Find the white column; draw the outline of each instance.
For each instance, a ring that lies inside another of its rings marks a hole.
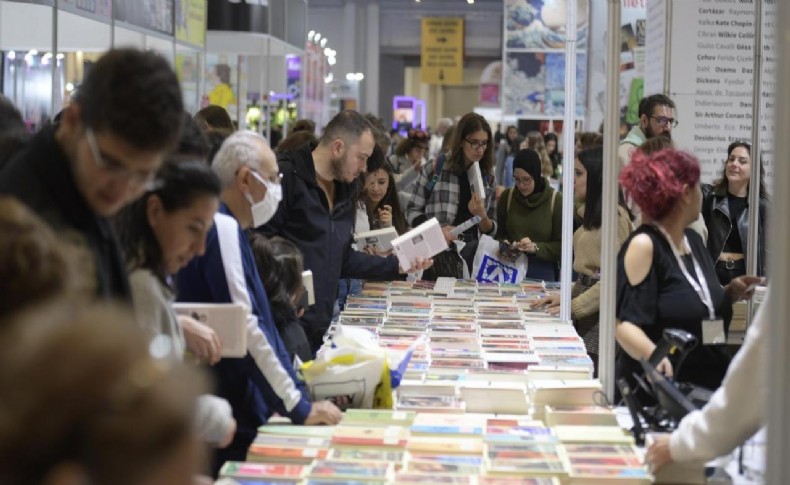
[[[619,76],[621,8],[620,0],[608,0],[607,70],[606,77],[606,104],[604,108],[604,162],[603,167],[601,249],[601,293],[599,319],[599,376],[608,399],[613,400],[615,375],[614,357],[615,353],[615,318],[617,259],[617,219],[619,166],[617,152],[619,137]]]
[[[365,76],[363,83],[364,88],[361,101],[361,107],[366,112],[370,112],[377,113],[379,102],[379,73],[380,51],[380,8],[377,2],[370,2],[366,8],[365,57],[362,71]]]
[[[790,451],[790,421],[787,410],[787,404],[790,400],[790,361],[787,357],[787,350],[790,346],[790,328],[787,324],[787,317],[790,313],[790,300],[787,296],[790,285],[790,267],[787,260],[790,255],[790,219],[787,215],[790,210],[790,192],[784,189],[790,182],[790,163],[776,163],[774,171],[774,196],[768,235],[769,251],[773,263],[770,274],[773,297],[769,303],[769,326],[768,383],[766,465],[765,484],[790,484],[790,462],[787,458]],[[786,127],[790,121],[790,91],[787,87],[790,82],[790,4],[785,1],[777,1],[777,30],[776,45],[778,50],[777,75],[777,101],[775,115],[777,127]],[[775,161],[787,160],[790,155],[790,137],[778,135],[775,139]]]

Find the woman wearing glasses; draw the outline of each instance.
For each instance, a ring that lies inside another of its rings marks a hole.
[[[414,227],[435,216],[441,225],[447,241],[452,243],[457,238],[450,233],[453,228],[476,216],[481,218],[480,223],[456,237],[466,243],[461,253],[464,261],[459,260],[455,252],[455,245],[451,244],[451,249],[434,257],[434,266],[423,277],[427,279],[442,276],[461,277],[464,262],[470,268],[480,233],[492,235],[496,232],[495,215],[495,194],[493,138],[490,126],[483,117],[475,113],[468,113],[461,118],[454,133],[448,155],[428,163],[419,174],[406,210],[406,220]],[[485,185],[485,198],[472,192],[467,170],[478,161]]]
[[[562,196],[552,188],[542,171],[543,163],[538,153],[530,149],[523,149],[518,152],[513,161],[513,176],[516,186],[503,192],[497,207],[498,230],[495,239],[511,243],[513,247],[527,254],[529,260],[526,277],[549,281],[556,281],[558,277],[558,264],[561,254],[562,214]]]
[[[708,231],[707,247],[716,264],[716,273],[721,284],[726,285],[734,278],[745,274],[749,221],[749,209],[748,198],[750,186],[751,163],[750,144],[742,141],[737,141],[730,144],[727,151],[728,155],[721,178],[713,185],[703,185],[703,201],[702,212]],[[765,273],[765,236],[766,210],[769,202],[764,185],[764,171],[761,164],[760,170],[759,191],[760,195],[757,260],[757,274],[762,277]]]

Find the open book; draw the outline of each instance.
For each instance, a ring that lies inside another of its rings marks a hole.
[[[432,218],[417,227],[393,240],[392,243],[393,249],[399,260],[400,266],[404,269],[410,269],[417,258],[421,258],[428,259],[445,250],[448,246],[440,225],[436,218]]]
[[[388,227],[380,229],[355,234],[354,238],[357,245],[357,249],[361,251],[368,247],[372,247],[376,253],[382,253],[392,250],[392,241],[398,237],[398,234],[394,227]]]
[[[241,304],[180,303],[174,303],[173,308],[177,314],[189,316],[213,329],[217,334],[222,346],[221,357],[243,358],[247,352],[247,342],[246,323],[247,313]]]

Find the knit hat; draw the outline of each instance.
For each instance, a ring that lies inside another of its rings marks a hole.
[[[545,182],[542,175],[542,166],[540,158],[537,152],[531,149],[522,149],[516,153],[513,162],[513,169],[521,169],[527,172],[534,180],[534,188],[533,193],[539,193],[543,191],[545,187]]]

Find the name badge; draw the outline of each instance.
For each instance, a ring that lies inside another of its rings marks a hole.
[[[706,345],[717,345],[726,344],[726,336],[724,328],[724,322],[720,319],[714,320],[702,320],[702,331],[703,343]]]

